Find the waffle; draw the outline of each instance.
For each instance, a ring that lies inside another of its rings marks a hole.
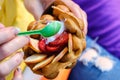
[[[25,58],[25,63],[30,67],[33,72],[44,76],[49,79],[54,79],[59,73],[60,69],[69,69],[74,67],[78,58],[84,49],[85,49],[86,45],[84,30],[84,25],[83,20],[80,19],[76,17],[66,5],[60,0],[55,0],[45,11],[40,18],[40,20],[31,22],[28,27],[28,30],[32,30],[39,29],[43,28],[47,23],[48,22],[53,21],[55,20],[64,22],[64,25],[66,29],[68,36],[67,44],[62,47],[63,48],[58,50],[60,51],[54,52],[50,52],[49,54],[42,51],[38,48],[39,44],[39,41],[41,37],[40,35],[31,35],[30,43],[23,48],[23,49],[25,53],[24,60]]]

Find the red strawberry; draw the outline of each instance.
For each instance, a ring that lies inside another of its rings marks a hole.
[[[48,44],[47,45],[45,41],[47,41],[45,39],[41,39],[39,42],[39,48],[41,51],[46,53],[59,51],[65,46],[68,41],[68,33],[67,32],[63,32],[58,38]]]
[[[60,46],[56,46],[52,47],[54,46],[48,46],[47,44],[46,49],[46,50],[50,52],[54,52],[58,50]]]
[[[50,46],[58,46],[66,44],[68,41],[68,33],[67,32],[63,32],[59,37],[52,42],[49,43]]]
[[[43,52],[45,52],[46,51],[45,46],[46,46],[45,41],[45,39],[42,39],[40,40],[38,45],[40,50]]]

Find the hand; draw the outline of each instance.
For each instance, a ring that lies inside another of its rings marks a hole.
[[[33,0],[35,1],[31,0],[24,0],[25,5],[29,12],[31,12],[34,16],[36,20],[38,20],[45,9],[54,1],[56,0]],[[66,4],[77,17],[83,20],[85,26],[84,31],[86,35],[87,33],[87,25],[88,27],[87,20],[87,16],[85,12],[78,6],[80,5],[78,5],[71,0],[60,0],[62,1]]]
[[[24,46],[29,42],[29,38],[28,37],[20,36],[15,35],[18,34],[18,30],[15,28],[11,27],[5,28],[4,25],[0,24],[0,80],[4,80],[5,79],[5,75],[6,76],[20,64],[23,59],[24,54],[22,53],[24,52],[17,52],[16,51]],[[20,69],[16,69],[15,71],[15,75],[13,80],[22,80],[22,77],[19,76],[21,76],[21,72]],[[7,56],[11,56],[9,55],[13,55],[13,56],[8,59],[6,60],[3,60],[9,57]],[[14,55],[12,54],[12,53],[16,52]],[[21,79],[17,79],[20,78],[21,78]]]
[[[71,0],[60,0],[62,1],[66,4],[73,13],[74,15],[83,20],[84,24],[84,33],[87,34],[87,29],[88,25],[87,20],[87,15],[80,7],[80,6],[75,3]],[[73,8],[73,6],[74,6],[74,7]]]

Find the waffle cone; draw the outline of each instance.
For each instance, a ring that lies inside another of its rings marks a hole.
[[[68,40],[68,45],[63,48],[59,53],[55,54],[50,53],[52,54],[50,55],[44,54],[36,48],[34,50],[34,46],[30,45],[30,44],[24,47],[23,49],[25,53],[25,61],[26,63],[31,69],[34,73],[40,74],[46,77],[47,78],[52,79],[56,77],[59,73],[60,69],[66,69],[74,67],[76,63],[77,59],[85,48],[86,46],[85,35],[83,29],[84,29],[84,25],[82,20],[76,17],[64,3],[60,0],[55,0],[46,10],[43,14],[39,21],[35,21],[29,24],[31,25],[28,26],[28,30],[40,29],[41,28],[45,25],[47,21],[57,20],[62,21],[63,21],[66,28],[68,32],[69,39]],[[37,40],[39,40],[40,35],[32,35],[31,38]],[[46,15],[47,15],[47,18],[43,16]],[[35,59],[35,55],[36,57],[38,59]],[[40,56],[42,57],[39,57]]]

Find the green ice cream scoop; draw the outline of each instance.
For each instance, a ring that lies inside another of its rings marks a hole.
[[[49,37],[55,35],[58,31],[59,33],[60,27],[61,29],[62,23],[59,21],[53,21],[49,23],[45,26],[45,27],[39,30],[34,30],[23,32],[18,33],[18,35],[30,35],[39,34],[44,37]]]

